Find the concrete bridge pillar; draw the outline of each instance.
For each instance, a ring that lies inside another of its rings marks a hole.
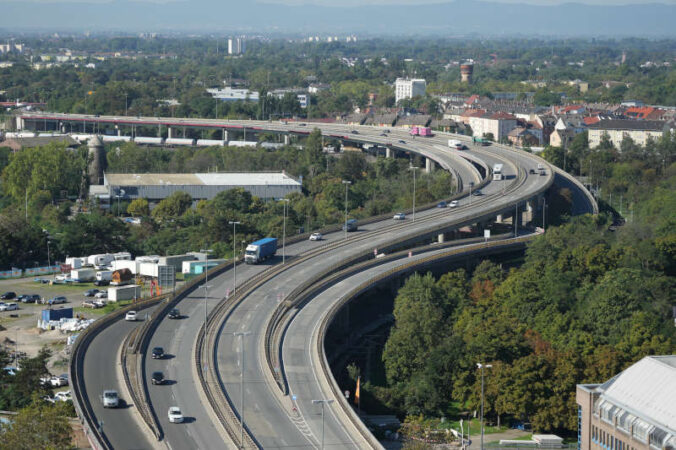
[[[385,157],[387,158],[391,158],[393,157],[392,153],[392,149],[390,147],[386,147],[385,152]]]
[[[497,215],[496,220],[497,223],[502,223],[503,221],[503,216],[504,215],[501,214]]]
[[[225,129],[223,129],[222,132],[222,140],[227,143],[228,139],[228,131]]]
[[[444,233],[440,233],[439,235],[438,233],[438,243],[440,243],[440,244],[445,242],[445,237]]]
[[[289,145],[290,143],[290,138],[289,134],[284,134],[284,145]]]
[[[434,168],[434,164],[435,164],[433,160],[429,158],[425,158],[425,165],[426,163],[425,170],[428,174],[429,173],[433,172]]]
[[[25,122],[23,118],[17,116],[16,119],[16,127],[19,132],[25,128]]]
[[[167,127],[168,134],[168,138],[171,139],[173,138],[173,130],[171,126]]]

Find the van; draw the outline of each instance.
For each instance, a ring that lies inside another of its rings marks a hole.
[[[357,219],[350,219],[343,225],[342,230],[345,231],[350,232],[359,230],[358,229]]]

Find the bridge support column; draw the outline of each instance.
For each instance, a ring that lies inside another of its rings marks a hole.
[[[445,235],[444,233],[440,233],[439,235],[438,233],[438,243],[444,243],[445,241]]]
[[[173,131],[172,127],[168,126],[170,127],[167,127],[168,134],[168,138],[171,139],[173,138]]]
[[[289,134],[284,134],[284,145],[289,145],[290,143],[290,138]]]
[[[425,158],[425,165],[426,163],[425,170],[428,174],[429,173],[433,172],[434,168],[434,161],[429,158]]]
[[[503,216],[504,215],[501,214],[497,215],[496,220],[497,223],[502,223],[503,221]]]
[[[25,127],[25,122],[23,118],[17,116],[16,119],[16,128],[18,131],[22,131]]]
[[[385,157],[388,158],[392,158],[392,149],[390,147],[386,147],[385,152]]]
[[[117,130],[117,136],[121,136],[121,130],[118,125]]]
[[[223,129],[222,132],[222,140],[227,143],[228,139],[228,131],[225,129]]]

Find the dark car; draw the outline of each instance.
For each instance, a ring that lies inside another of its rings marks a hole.
[[[481,196],[482,194],[483,193],[479,190],[477,190],[471,193],[473,194],[471,195],[476,196]]]
[[[95,286],[100,286],[98,287],[104,286],[108,286],[110,283],[110,281],[104,280],[96,280],[94,283]]]
[[[171,319],[179,319],[181,316],[179,309],[175,308],[174,308],[169,312],[168,317]]]
[[[154,347],[151,354],[153,359],[162,359],[164,356],[164,351],[162,347]]]
[[[85,290],[84,296],[87,297],[92,297],[100,291],[97,289],[90,289],[86,291]]]
[[[531,168],[530,170],[529,168],[529,174],[535,174],[535,169]]]
[[[356,130],[352,130],[351,133],[354,134],[358,134],[360,133]]]
[[[399,140],[398,142],[402,144],[405,144],[407,142],[404,140]]]
[[[40,302],[41,299],[39,295],[35,294],[26,294],[19,297],[18,300],[22,302],[23,303],[36,303]]]
[[[1,295],[0,298],[0,299],[4,300],[13,299],[16,297],[16,294],[17,293],[9,291],[11,292],[6,292]]]
[[[445,201],[441,201],[437,204],[437,208],[445,208],[447,207],[447,203]]]
[[[163,373],[160,371],[156,371],[151,374],[151,383],[154,385],[159,385],[164,384],[165,379]]]

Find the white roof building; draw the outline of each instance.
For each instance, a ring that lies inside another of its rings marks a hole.
[[[426,92],[426,81],[423,79],[411,79],[397,78],[395,82],[395,101],[398,102],[403,99],[412,98],[418,96],[424,96]]]

